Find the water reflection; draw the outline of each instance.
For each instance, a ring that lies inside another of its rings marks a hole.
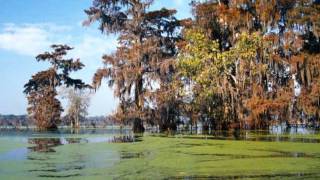
[[[132,153],[123,151],[115,152],[107,148],[98,150],[89,148],[87,151],[83,151],[83,147],[93,143],[129,143],[141,141],[141,137],[133,134],[124,134],[126,135],[104,136],[72,137],[63,136],[38,138],[34,137],[28,138],[28,144],[29,144],[27,157],[26,159],[34,166],[28,170],[28,172],[42,178],[51,178],[55,179],[81,176],[85,176],[84,171],[83,170],[88,168],[105,167],[112,166],[113,162],[120,159],[137,158],[143,157],[144,153]],[[69,144],[73,146],[64,147],[57,149],[58,146],[65,146]],[[56,158],[62,156],[66,158],[58,159]],[[74,150],[70,149],[74,148]]]
[[[141,141],[141,136],[135,136],[128,135],[124,136],[114,136],[111,140],[110,142],[115,143],[126,143],[137,142]]]
[[[56,147],[60,145],[62,145],[60,138],[29,138],[28,141],[29,145],[30,144],[34,146],[28,147],[29,150],[36,152],[46,152],[44,153],[53,152],[57,152],[54,149],[54,147]]]
[[[95,137],[77,138],[67,138],[69,137],[63,138],[28,138],[28,143],[33,146],[31,146],[27,148],[33,152],[46,152],[44,153],[56,152],[54,148],[61,145],[70,144],[91,143],[98,143],[102,142],[111,143],[128,143],[137,142],[141,141],[141,136],[131,135],[124,135],[122,136],[99,137]]]
[[[178,137],[194,139],[202,139],[223,140],[231,140],[252,141],[257,141],[278,142],[291,142],[312,143],[320,143],[320,139],[318,138],[312,138],[312,136],[307,136],[303,134],[298,133],[292,134],[292,132],[288,133],[276,134],[271,131],[249,131],[234,130],[230,131],[218,131],[212,132],[212,134],[197,135],[193,135],[187,132],[186,132],[179,134],[172,135],[164,134],[153,134],[150,136],[171,137]],[[314,133],[310,133],[306,135],[311,135]]]
[[[60,178],[76,177],[82,175],[81,170],[85,169],[88,161],[87,157],[85,157],[83,153],[76,151],[63,151],[55,149],[56,147],[61,146],[68,144],[77,144],[83,142],[82,138],[62,138],[29,138],[27,142],[33,146],[29,147],[28,146],[29,152],[27,156],[27,160],[32,164],[31,168],[27,170],[32,174],[42,178],[51,178],[55,179]],[[62,156],[66,158],[59,159],[55,159],[59,156]]]
[[[271,126],[269,132],[271,134],[313,134],[317,133],[317,129],[311,128],[306,128],[305,126],[301,125],[294,126],[290,128],[287,127],[283,125],[274,125],[276,126]]]
[[[18,148],[2,154],[0,152],[0,161],[9,161],[16,160],[14,161],[19,160],[25,160],[26,158],[26,154],[27,156],[28,150],[25,148]]]
[[[67,143],[65,144],[77,144],[81,142],[82,141],[86,141],[84,142],[88,143],[88,140],[80,138],[65,138],[65,139]]]

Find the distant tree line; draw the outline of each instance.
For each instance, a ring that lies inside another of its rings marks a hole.
[[[60,125],[65,126],[73,127],[74,128],[78,128],[82,127],[87,128],[105,128],[108,126],[116,125],[120,125],[121,124],[112,117],[114,116],[88,116],[79,118],[78,127],[75,127],[71,125],[71,123],[72,119],[70,119],[70,115],[66,115],[62,117],[62,121]]]
[[[0,113],[0,128],[18,128],[16,129],[23,128],[32,128],[36,125],[33,120],[29,119],[28,115],[1,115]],[[79,123],[79,127],[91,128],[95,128],[99,127],[102,128],[113,125],[122,125],[117,120],[112,117],[114,116],[87,116],[89,117],[84,117],[80,118]],[[61,126],[70,126],[70,121],[69,115],[65,115],[61,117],[61,122],[58,124]]]
[[[158,126],[160,131],[176,130],[179,124],[194,126],[201,123],[203,130],[254,129],[264,129],[274,124],[305,124],[319,128],[320,116],[320,2],[316,0],[224,0],[190,1],[190,9],[193,13],[193,19],[176,19],[176,10],[166,9],[150,10],[154,0],[93,0],[93,5],[84,11],[89,17],[83,24],[89,25],[98,21],[100,32],[118,36],[118,45],[115,52],[103,56],[104,67],[98,69],[93,78],[92,88],[99,88],[104,78],[114,90],[114,94],[119,100],[119,105],[113,117],[121,123],[132,124],[134,132],[143,132],[145,125]],[[38,55],[38,60],[51,60],[53,67],[51,77],[62,77],[53,82],[45,82],[43,87],[33,81],[27,83],[25,92],[29,95],[30,113],[35,117],[53,119],[46,122],[54,122],[59,119],[60,105],[52,98],[56,95],[55,88],[63,84],[80,88],[85,86],[80,80],[75,82],[69,78],[68,73],[82,68],[82,64],[76,64],[72,61],[62,61],[59,46],[53,46],[55,52],[49,56]],[[53,108],[57,113],[44,116],[36,109],[42,101],[48,106],[40,105],[40,112]],[[32,78],[42,82],[42,73]],[[36,100],[39,95],[48,99]],[[57,74],[58,69],[63,69],[61,74]]]
[[[28,126],[32,125],[32,122],[30,122],[27,115],[4,115],[0,114],[0,127],[5,128],[9,127],[12,128],[28,127]]]

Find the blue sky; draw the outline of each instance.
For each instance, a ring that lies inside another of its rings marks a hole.
[[[68,44],[76,48],[70,54],[70,56],[78,58],[87,66],[84,69],[72,75],[75,77],[81,78],[89,84],[96,69],[102,66],[101,57],[104,53],[109,53],[115,50],[117,42],[114,36],[108,36],[101,34],[95,25],[88,27],[82,27],[82,21],[86,19],[86,14],[82,11],[87,8],[92,4],[92,0],[0,0],[1,7],[0,14],[0,114],[26,114],[27,101],[23,92],[23,85],[27,82],[30,77],[38,71],[48,68],[48,64],[35,62],[34,56],[48,49],[50,45],[59,43]],[[89,115],[104,115],[109,114],[115,109],[116,103],[112,90],[104,85],[91,97],[91,104],[89,110]],[[153,9],[164,7],[178,9],[177,18],[191,17],[190,13],[189,0],[155,0]]]

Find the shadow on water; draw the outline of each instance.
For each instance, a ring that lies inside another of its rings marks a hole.
[[[294,158],[320,158],[319,155],[313,154],[308,154],[301,152],[294,152],[278,151],[268,150],[252,149],[255,151],[261,151],[270,152],[274,154],[266,155],[241,155],[229,154],[225,154],[205,153],[190,153],[179,151],[175,151],[175,153],[182,154],[189,156],[207,156],[216,157],[212,160],[205,160],[202,162],[226,160],[225,159],[227,158],[230,159],[246,159],[251,158],[249,159],[258,158],[274,158],[278,157],[281,158],[285,157]],[[221,157],[223,159],[217,159],[217,157]]]
[[[127,159],[140,158],[145,157],[145,152],[135,152],[121,151],[120,154],[120,158],[123,159]]]
[[[202,139],[223,140],[232,140],[253,141],[274,142],[291,142],[312,143],[320,143],[320,139],[316,138],[300,137],[290,136],[290,134],[272,134],[268,131],[245,131],[235,130],[233,131],[218,131],[214,132],[211,134],[197,134],[195,135],[188,132],[183,132],[167,134],[151,134],[151,136],[164,137],[173,138],[178,137],[192,139]]]
[[[309,154],[302,152],[297,152],[283,151],[268,149],[270,150],[266,149],[267,150],[259,149],[253,149],[251,150],[257,151],[270,152],[275,154],[272,155],[268,157],[291,157],[298,158],[302,157],[311,158],[320,158],[320,154]]]
[[[70,166],[58,169],[59,168],[43,169],[39,169],[29,170],[29,172],[51,172],[53,173],[66,171],[75,170],[81,170],[85,168],[85,166],[81,165],[72,165],[74,166]]]
[[[67,175],[47,175],[43,174],[38,176],[38,177],[45,178],[62,178],[77,177],[82,175],[79,173],[75,174]]]
[[[274,174],[256,175],[248,175],[230,176],[188,176],[181,176],[165,178],[166,179],[181,179],[185,180],[202,179],[200,180],[209,179],[251,179],[280,179],[284,178],[286,179],[290,178],[299,179],[303,179],[310,178],[315,179],[320,178],[320,174],[318,173],[306,173],[300,172],[302,173],[284,173]]]

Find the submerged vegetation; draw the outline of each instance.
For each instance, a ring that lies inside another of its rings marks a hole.
[[[103,56],[104,67],[98,69],[93,78],[92,86],[98,89],[105,78],[108,85],[113,88],[114,94],[119,100],[118,108],[114,115],[115,119],[124,124],[132,124],[134,132],[143,132],[146,125],[157,126],[160,131],[175,130],[182,124],[193,127],[201,125],[203,130],[207,131],[235,129],[266,129],[271,125],[284,124],[288,127],[301,124],[318,128],[320,123],[320,42],[319,38],[320,30],[319,14],[320,10],[320,2],[313,0],[274,0],[270,1],[262,0],[252,1],[248,0],[234,1],[223,0],[191,1],[190,5],[194,16],[192,19],[179,19],[175,18],[176,10],[163,8],[151,11],[153,0],[93,0],[93,5],[85,10],[88,18],[83,25],[89,25],[98,21],[100,32],[118,36],[118,46],[115,52]],[[38,55],[37,60],[49,60],[53,66],[48,71],[40,72],[24,87],[30,106],[28,110],[40,129],[55,128],[59,121],[61,109],[60,103],[56,98],[56,87],[65,84],[81,88],[85,85],[79,80],[74,80],[69,77],[69,72],[81,69],[83,65],[78,61],[61,59],[70,48],[66,46],[53,46],[55,52]],[[62,70],[61,75],[56,71]]]

